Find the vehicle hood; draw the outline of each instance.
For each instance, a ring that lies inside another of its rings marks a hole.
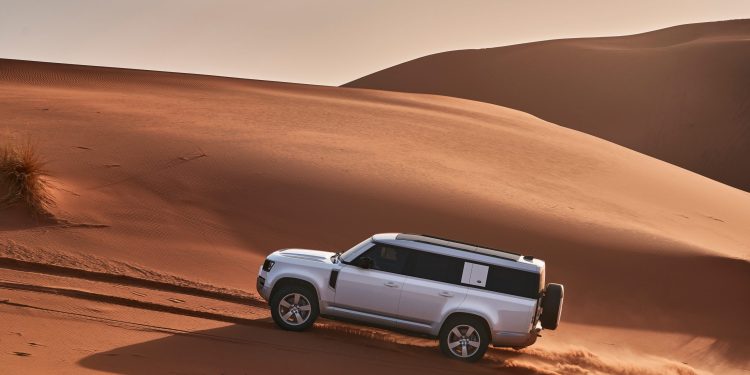
[[[336,253],[330,252],[317,250],[301,249],[285,249],[277,252],[277,255],[284,257],[288,257],[293,258],[313,261],[324,262],[330,263],[332,257]]]

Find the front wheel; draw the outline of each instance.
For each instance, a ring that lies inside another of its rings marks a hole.
[[[441,351],[447,356],[451,358],[472,362],[479,360],[484,356],[490,341],[490,335],[484,323],[481,319],[474,317],[454,317],[445,322],[440,332],[439,338]]]
[[[275,292],[270,304],[273,319],[277,325],[283,329],[293,331],[301,331],[306,329],[313,325],[319,314],[318,302],[314,293],[307,288],[299,286],[286,286]]]

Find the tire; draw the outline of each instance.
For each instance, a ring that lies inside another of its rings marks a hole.
[[[564,294],[564,285],[551,283],[545,287],[545,294],[542,301],[542,312],[540,318],[541,325],[544,329],[555,330],[558,326],[560,319],[562,309]]]
[[[273,320],[280,328],[291,331],[302,331],[307,329],[313,325],[319,314],[319,310],[318,301],[315,292],[308,287],[293,285],[281,287],[278,291],[275,291],[270,302],[271,311]]]
[[[487,349],[491,339],[490,334],[483,319],[472,316],[457,316],[448,319],[443,325],[439,334],[440,350],[447,356],[451,358],[469,362],[477,361],[483,357]]]

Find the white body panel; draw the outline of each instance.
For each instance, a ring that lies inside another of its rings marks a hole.
[[[430,326],[430,331],[425,333],[431,333],[439,331],[444,317],[448,316],[451,312],[458,311],[467,294],[467,288],[451,284],[438,282],[411,277],[407,277],[402,294],[398,312],[400,318],[425,324]]]
[[[488,323],[492,332],[494,342],[501,342],[506,345],[520,346],[529,339],[529,334],[533,329],[532,322],[535,315],[537,300],[502,294],[469,287],[468,293],[459,310],[483,317]]]
[[[343,265],[338,277],[333,306],[344,308],[356,311],[394,317],[398,314],[399,302],[403,288],[405,276],[369,269],[363,269],[350,265]]]

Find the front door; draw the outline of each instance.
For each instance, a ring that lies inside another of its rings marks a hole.
[[[336,306],[356,311],[392,317],[398,315],[398,306],[405,279],[403,274],[409,250],[379,244],[375,245],[349,264],[345,264],[339,273],[334,300]],[[367,269],[356,266],[361,258],[371,258],[373,267]]]

